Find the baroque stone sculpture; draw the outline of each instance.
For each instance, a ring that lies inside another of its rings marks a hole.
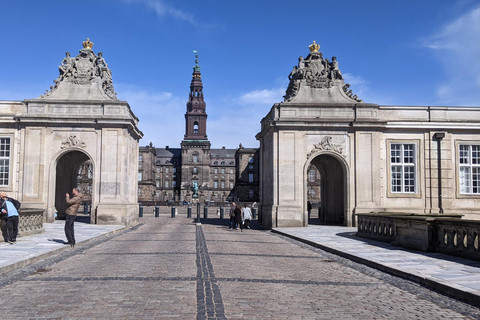
[[[284,97],[285,102],[291,101],[294,97],[296,97],[301,87],[306,86],[311,88],[324,89],[329,89],[335,86],[340,86],[344,91],[347,97],[357,102],[363,102],[357,96],[352,94],[351,91],[345,91],[342,73],[341,72],[338,66],[337,58],[333,56],[331,62],[319,52],[320,46],[313,40],[313,44],[309,46],[310,54],[304,59],[300,56],[298,60],[298,65],[293,67],[292,71],[288,77],[290,81]]]
[[[80,86],[88,87],[95,84],[105,96],[104,98],[108,98],[113,100],[117,100],[116,94],[113,87],[112,74],[103,56],[102,52],[98,52],[98,56],[92,51],[93,43],[88,38],[83,43],[83,47],[75,58],[71,57],[68,51],[59,68],[59,77],[54,80],[54,84],[41,98],[51,97],[56,95],[56,98],[64,98],[72,90],[66,89],[74,87],[75,90]],[[66,88],[63,91],[58,89],[62,87]],[[89,93],[92,91],[87,89]]]

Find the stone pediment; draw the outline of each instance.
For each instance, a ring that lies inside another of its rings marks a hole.
[[[349,88],[350,85],[345,83],[337,62],[336,57],[332,57],[332,61],[325,59],[319,50],[320,46],[314,42],[309,47],[310,53],[305,59],[299,57],[297,66],[294,66],[292,71],[288,77],[290,81],[284,97],[284,102],[305,103],[351,103],[362,102]]]
[[[113,87],[112,74],[100,51],[97,56],[92,50],[93,44],[89,39],[83,42],[83,47],[75,58],[71,57],[68,51],[59,68],[59,77],[53,81],[54,83],[47,92],[39,97],[45,99],[78,100],[117,100],[116,94]]]

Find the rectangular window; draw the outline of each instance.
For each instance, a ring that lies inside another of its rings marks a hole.
[[[141,154],[139,154],[139,160],[140,162],[143,161],[143,155]]]
[[[218,188],[218,181],[214,181],[214,188]]]
[[[233,189],[234,187],[234,183],[232,182],[230,182],[230,188]]]
[[[165,188],[168,188],[169,186],[169,182],[167,179],[165,182]]]
[[[176,188],[176,181],[174,181],[176,180],[172,181],[172,187],[175,188]]]
[[[160,180],[156,180],[156,187],[159,188],[160,188]]]
[[[9,175],[10,169],[9,165],[10,161],[10,138],[0,138],[0,186],[8,186],[9,184]]]
[[[170,169],[169,171],[169,167],[165,167],[165,173],[169,173]]]
[[[253,180],[253,174],[249,174],[248,177],[248,181],[249,183],[253,183],[254,178]]]
[[[198,155],[193,155],[193,162],[198,162]]]
[[[253,156],[249,156],[249,161],[247,162],[252,163],[254,162],[254,157]]]
[[[221,183],[221,188],[225,188],[225,181],[222,180]]]
[[[218,168],[214,168],[214,174],[218,174]]]
[[[221,168],[221,174],[225,174],[225,168]]]
[[[197,167],[194,167],[193,170],[193,174],[197,174],[198,172]]]
[[[138,181],[142,181],[142,172],[138,172]]]
[[[459,176],[460,194],[480,194],[480,145],[459,145]]]
[[[416,193],[416,144],[393,144],[392,142],[390,152],[391,178],[391,193]]]

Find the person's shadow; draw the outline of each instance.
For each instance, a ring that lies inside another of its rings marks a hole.
[[[48,241],[50,241],[62,244],[66,243],[66,241],[62,239],[48,239]]]

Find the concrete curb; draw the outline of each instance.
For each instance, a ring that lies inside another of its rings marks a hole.
[[[449,284],[442,283],[437,280],[429,278],[421,277],[417,275],[367,259],[320,244],[316,242],[301,238],[290,234],[284,233],[278,230],[270,230],[273,232],[293,239],[342,257],[388,273],[423,285],[440,292],[468,302],[477,306],[480,306],[480,297],[478,294],[453,287]]]
[[[66,245],[60,248],[54,249],[51,251],[40,254],[37,256],[31,257],[24,260],[18,261],[6,266],[0,268],[0,275],[9,272],[22,268],[42,260],[64,252],[68,250],[72,250],[70,247]],[[91,238],[78,242],[76,245],[87,244],[101,237],[107,236],[137,226],[135,225],[133,226],[125,227],[118,229],[106,232]]]

